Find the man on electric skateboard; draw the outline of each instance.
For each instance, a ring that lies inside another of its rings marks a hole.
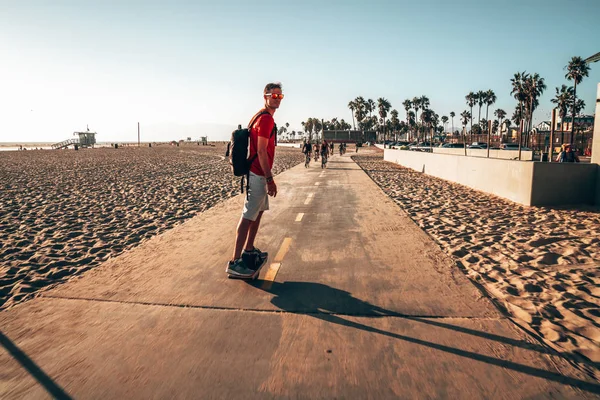
[[[266,262],[268,258],[268,253],[260,251],[254,244],[263,212],[269,209],[269,203],[268,196],[276,197],[277,189],[272,173],[272,169],[275,152],[276,138],[276,128],[273,115],[278,108],[283,98],[281,83],[268,83],[265,88],[263,95],[265,106],[253,118],[249,127],[249,147],[251,156],[257,154],[251,165],[249,174],[246,200],[244,204],[243,212],[237,227],[233,258],[227,263],[226,272],[230,278],[253,279],[257,277],[261,268]]]

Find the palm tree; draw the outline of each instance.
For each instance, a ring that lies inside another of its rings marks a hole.
[[[279,129],[278,134],[279,137],[282,137],[284,133],[288,132],[287,131],[287,128],[285,126],[281,126]]]
[[[419,121],[419,109],[421,109],[421,98],[419,97],[413,97],[412,101],[413,107],[415,110],[415,136],[417,136],[417,142],[419,139],[419,135],[417,131],[419,129],[418,125]]]
[[[506,112],[502,109],[497,109],[494,113],[495,116],[499,119],[500,135],[501,137],[502,133],[502,124],[503,120],[506,116]]]
[[[450,114],[450,116],[452,120],[452,135],[454,135],[454,126],[453,119],[455,116],[456,115],[454,111],[451,111]]]
[[[580,57],[573,57],[566,67],[568,72],[565,76],[566,79],[574,81],[573,96],[572,116],[571,127],[571,138],[570,143],[573,144],[573,135],[575,123],[576,111],[576,92],[577,84],[581,83],[582,79],[589,76],[589,70],[590,68],[586,62]]]
[[[481,119],[481,115],[480,117],[481,111],[481,109],[484,103],[486,103],[486,92],[481,90],[477,92],[475,96],[477,103],[479,106],[479,112],[477,121],[479,122]]]
[[[585,103],[583,99],[577,99],[575,103],[575,115],[579,114],[585,107]],[[576,130],[575,131],[576,133]]]
[[[400,121],[398,117],[399,115],[398,111],[395,109],[393,109],[390,113],[391,117],[390,121],[393,132],[395,133],[398,131],[400,123]]]
[[[365,99],[361,96],[358,96],[355,100],[355,114],[357,123],[359,126],[359,130],[360,128],[362,123],[366,116],[366,103]]]
[[[470,122],[471,124],[471,131],[472,129],[472,109],[473,107],[476,103],[476,97],[475,93],[471,92],[469,92],[469,94],[465,96],[465,97],[467,104],[470,108],[470,112],[469,112],[471,120]]]
[[[423,124],[423,126],[429,128],[428,130],[429,130],[433,120],[433,111],[429,109],[424,109],[422,112],[421,116],[421,120]],[[425,131],[424,134],[424,140],[427,140],[427,131]],[[431,141],[434,138],[430,138]]]
[[[528,121],[528,125],[526,139],[526,145],[529,141],[529,132],[531,132],[532,128],[533,113],[539,104],[538,100],[545,90],[546,86],[543,78],[542,78],[536,73],[532,74],[525,81],[525,92],[527,99],[527,107],[526,107],[528,115],[526,117]]]
[[[384,98],[381,98],[377,99],[377,104],[379,111],[379,115],[383,120],[383,124],[385,129],[385,119],[386,121],[387,114],[391,107],[391,103],[386,99]],[[384,129],[384,142],[386,139],[386,132]]]
[[[489,106],[494,105],[497,99],[497,98],[493,90],[489,89],[491,90],[489,90],[485,92],[486,94],[485,102],[486,106],[486,120],[489,120],[488,116]]]
[[[573,87],[568,87],[563,84],[560,89],[556,87],[556,91],[555,98],[551,99],[551,102],[557,105],[558,112],[561,119],[561,144],[564,143],[564,120],[567,115],[569,106],[572,102],[574,92]]]
[[[431,134],[431,138],[430,147],[434,146],[433,145],[434,137],[433,133],[438,131],[438,128],[440,119],[439,115],[432,110],[432,121],[430,127],[430,132],[431,130],[431,125],[432,125],[434,130],[433,130]],[[442,130],[443,132],[443,127]]]
[[[372,113],[375,109],[375,103],[372,99],[368,99],[366,102],[366,109],[368,110],[370,118],[371,116],[372,118]]]
[[[356,130],[356,128],[354,118],[354,114],[356,107],[356,105],[354,101],[350,101],[348,104],[348,108],[351,110],[353,123],[353,129]]]
[[[424,95],[422,97],[421,95],[420,102],[421,107],[424,111],[424,109],[428,109],[430,105],[430,101],[428,97]]]
[[[412,110],[408,112],[407,117],[407,123],[409,130],[410,128],[412,132],[414,132],[416,128],[416,115]],[[414,140],[414,136],[413,136],[411,140]]]
[[[511,93],[519,103],[517,109],[513,115],[514,122],[518,124],[519,128],[519,155],[520,153],[522,132],[521,131],[521,122],[523,118],[523,104],[527,98],[526,94],[525,83],[528,80],[529,76],[525,71],[522,73],[515,73],[513,78],[511,79],[512,87]]]
[[[314,118],[308,118],[306,121],[301,123],[301,124],[303,127],[305,132],[308,133],[309,139],[309,141],[312,141],[312,135],[314,126],[313,119]]]
[[[331,129],[335,130],[339,130],[339,123],[337,118],[335,117],[334,117],[329,124],[330,128]]]
[[[423,113],[426,109],[429,109],[430,103],[430,101],[428,97],[424,95],[423,94],[420,98],[420,105]],[[426,129],[425,128],[422,123],[422,129]],[[424,133],[424,137],[426,137],[426,132],[422,132]]]
[[[446,131],[446,125],[449,119],[447,116],[442,116],[441,119],[444,126],[444,131]]]
[[[466,148],[467,144],[466,137],[466,126],[469,121],[470,118],[471,120],[471,125],[472,123],[472,116],[470,112],[465,110],[460,115],[462,119],[463,129],[463,136],[465,152],[465,156],[467,155],[467,151]]]
[[[410,99],[407,99],[402,102],[402,104],[406,112],[406,115],[407,125],[410,126],[409,119],[409,111],[410,111],[412,107],[412,103]]]

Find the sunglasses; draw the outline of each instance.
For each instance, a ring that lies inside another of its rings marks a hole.
[[[270,97],[272,99],[280,99],[280,100],[284,98],[284,94],[270,93],[265,94],[266,97]]]

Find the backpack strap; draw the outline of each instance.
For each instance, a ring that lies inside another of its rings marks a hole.
[[[269,112],[264,109],[262,109],[252,118],[248,126],[249,131],[259,117],[266,114],[270,114]]]
[[[263,115],[268,114],[270,115],[270,113],[264,109],[263,109],[257,113],[252,119],[249,124],[248,127],[249,135],[252,128],[252,127],[258,118]],[[252,156],[249,159],[250,164],[252,164],[259,154],[257,153]],[[271,137],[272,137],[276,129],[276,127],[274,124],[274,129],[271,133]],[[249,181],[249,176],[248,179]]]
[[[249,188],[250,172],[249,170],[247,175],[242,176],[240,183],[241,187],[241,193],[245,192],[244,191],[244,183],[246,187],[246,195],[248,200],[249,192],[248,194]],[[258,113],[254,115],[249,124],[247,129],[249,134],[254,124],[259,117],[266,114],[270,114],[269,112],[262,108]],[[252,156],[248,160],[251,165],[257,157],[258,155],[257,153]],[[271,135],[272,136],[273,132]]]

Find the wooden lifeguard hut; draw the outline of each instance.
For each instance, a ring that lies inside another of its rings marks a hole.
[[[73,132],[73,136],[76,138],[69,139],[52,145],[52,149],[57,149],[66,148],[72,145],[76,149],[79,147],[85,148],[89,147],[93,147],[96,143],[96,137],[97,133],[89,130],[89,127],[87,127],[87,131],[81,132]]]
[[[86,132],[74,132],[73,134],[74,136],[78,136],[79,144],[82,147],[93,147],[96,143],[96,132],[91,132],[88,127]]]

